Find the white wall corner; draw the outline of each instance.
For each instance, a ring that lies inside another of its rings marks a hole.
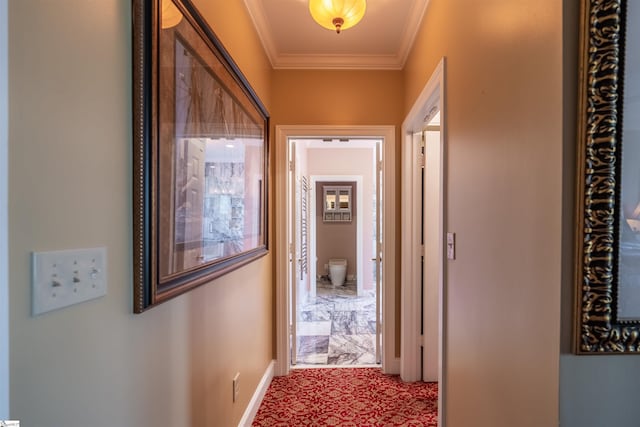
[[[290,358],[290,349],[289,345],[290,335],[288,306],[290,306],[289,291],[287,287],[288,265],[288,236],[286,215],[281,215],[280,220],[276,219],[277,225],[276,241],[281,243],[276,246],[276,291],[275,295],[276,299],[276,363],[275,376],[283,376],[289,374]],[[276,126],[276,160],[276,179],[275,206],[276,212],[286,213],[288,211],[287,204],[287,181],[289,153],[286,130],[280,126]]]
[[[389,361],[385,364],[384,371],[382,371],[386,374],[393,375],[400,375],[401,363],[401,358],[399,357],[394,357]]]
[[[8,251],[8,114],[8,0],[0,0],[0,419],[9,419],[9,326]]]
[[[401,199],[401,203],[403,207],[402,222],[405,226],[402,231],[401,240],[403,255],[401,269],[401,282],[403,286],[401,294],[401,347],[400,376],[403,381],[413,382],[420,380],[420,367],[418,335],[419,331],[419,320],[417,316],[418,305],[420,301],[415,284],[418,279],[415,274],[417,261],[412,255],[416,254],[414,229],[420,225],[415,223],[418,215],[419,204],[413,202],[420,200],[415,184],[416,175],[416,157],[417,153],[414,141],[413,133],[403,127],[402,133],[403,159],[403,169]]]
[[[414,134],[423,130],[425,119],[432,109],[437,106],[441,112],[441,154],[440,163],[443,181],[446,175],[444,155],[446,142],[446,99],[445,95],[446,75],[446,58],[443,56],[402,124],[402,134],[403,170],[401,195],[404,209],[403,224],[410,224],[409,229],[414,229],[420,225],[415,219],[420,217],[414,200],[421,200],[416,195],[417,190],[413,184],[416,180],[416,159]],[[420,272],[416,267],[418,263],[408,259],[407,255],[419,250],[414,240],[403,231],[402,247],[403,253],[402,275],[401,328],[401,378],[406,381],[419,379],[420,366],[415,363],[416,359],[421,363],[418,356],[419,334],[419,307],[410,300],[420,293],[416,285]],[[447,288],[443,260],[442,258],[440,268],[439,325],[438,375],[438,408],[445,408],[446,388],[446,336],[447,332],[446,317],[446,292]],[[443,235],[446,228],[446,215],[444,201],[446,184],[442,181],[440,207],[442,215],[440,226]],[[438,425],[445,426],[445,411],[438,412]]]
[[[240,427],[250,427],[258,411],[270,384],[274,376],[276,361],[272,360],[269,364],[250,401],[238,425]]]
[[[416,202],[422,199],[420,187],[413,184],[421,180],[417,159],[419,142],[417,136],[422,133],[426,118],[434,108],[439,108],[444,117],[445,98],[444,93],[446,59],[443,57],[434,70],[431,76],[402,124],[402,138],[403,168],[401,193],[403,210],[402,222],[407,228],[403,230],[401,241],[403,256],[401,274],[402,279],[401,306],[401,378],[406,381],[420,381],[422,362],[419,351],[422,338],[420,336],[420,265],[419,260],[420,244],[413,231],[421,228],[421,205]],[[443,347],[445,336],[444,314],[442,307],[439,314],[440,346],[438,376],[441,384],[443,381],[443,366],[444,362]],[[445,126],[443,121],[441,135],[445,134]],[[444,138],[440,141],[444,145]],[[446,286],[442,281],[441,286]]]

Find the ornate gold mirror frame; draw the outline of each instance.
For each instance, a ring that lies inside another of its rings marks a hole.
[[[574,349],[577,354],[640,354],[640,226],[640,132],[633,129],[638,126],[631,120],[623,127],[623,115],[629,119],[638,114],[638,92],[632,80],[640,81],[637,62],[639,39],[630,33],[637,6],[623,0],[582,0],[581,52],[578,145],[577,216],[577,284]]]

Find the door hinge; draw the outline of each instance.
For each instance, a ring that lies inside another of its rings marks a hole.
[[[294,171],[294,163],[293,161],[289,161],[289,171]]]

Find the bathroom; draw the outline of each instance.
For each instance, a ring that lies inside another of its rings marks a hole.
[[[378,363],[379,334],[377,328],[378,293],[376,289],[376,271],[380,267],[375,255],[379,204],[380,197],[377,193],[377,154],[380,140],[351,139],[347,140],[296,140],[295,145],[296,213],[296,255],[299,262],[296,298],[296,337],[292,361],[298,365],[370,365]]]

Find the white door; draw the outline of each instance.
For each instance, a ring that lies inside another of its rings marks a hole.
[[[175,210],[176,222],[174,244],[177,248],[173,263],[173,271],[179,271],[193,267],[202,263],[203,225],[202,221],[204,206],[204,176],[205,142],[199,138],[185,138],[177,140],[178,146],[176,152],[178,165],[177,170],[183,171],[175,177]]]
[[[422,133],[423,148],[422,199],[423,204],[422,239],[423,245],[422,296],[422,380],[431,382],[438,381],[439,364],[440,328],[440,286],[442,278],[443,237],[442,210],[442,154],[440,136],[439,115],[434,111]]]
[[[290,192],[289,201],[290,222],[289,227],[289,276],[291,301],[290,310],[291,365],[295,365],[297,361],[297,328],[300,314],[297,308],[304,303],[309,293],[309,255],[308,246],[309,232],[308,228],[309,216],[309,184],[306,176],[300,173],[296,167],[298,154],[295,141],[289,141],[290,146],[289,171],[288,175]]]
[[[288,235],[288,244],[289,250],[288,257],[289,261],[288,265],[289,273],[288,275],[289,291],[291,298],[289,310],[291,362],[292,366],[297,363],[297,313],[298,293],[297,289],[298,280],[297,267],[298,251],[296,243],[296,222],[297,215],[296,202],[296,195],[299,191],[296,182],[296,175],[295,166],[296,150],[294,141],[289,141],[290,147],[289,151],[288,186],[290,193],[288,199],[288,206],[290,222],[288,225],[289,230]]]
[[[376,363],[382,363],[382,323],[383,319],[382,306],[382,277],[383,260],[382,256],[383,228],[382,208],[383,204],[383,197],[382,184],[383,180],[382,155],[382,145],[379,141],[376,145],[375,176],[375,207],[374,248],[376,256],[373,259],[375,266],[376,314],[376,337],[375,339]]]

